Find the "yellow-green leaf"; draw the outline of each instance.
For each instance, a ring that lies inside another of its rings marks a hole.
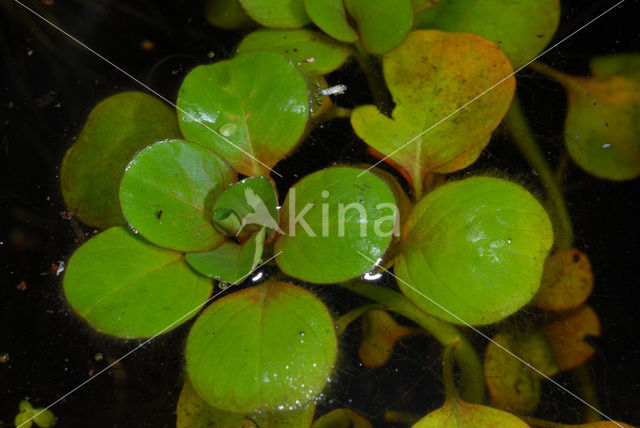
[[[350,409],[340,408],[341,409],[336,409],[322,416],[313,423],[312,428],[373,428],[370,422],[360,415]]]
[[[355,132],[368,144],[383,155],[387,156],[406,171],[415,189],[420,193],[423,177],[428,171],[452,172],[466,167],[488,143],[491,132],[496,128],[508,110],[515,89],[515,79],[509,76],[513,71],[508,59],[494,43],[475,35],[420,30],[411,33],[401,45],[383,56],[384,77],[396,105],[391,118],[384,115],[373,105],[361,106],[354,110],[351,120]],[[498,85],[474,101],[470,102],[497,83]],[[470,103],[455,114],[458,109]]]
[[[267,27],[289,29],[294,28],[298,28],[310,23],[310,19],[307,15],[302,0],[239,0],[241,5],[252,19]]]
[[[553,37],[560,20],[560,0],[442,0],[435,6],[416,17],[416,28],[430,28],[454,32],[468,32],[480,35],[497,43],[510,59],[514,67],[520,67],[540,53]]]
[[[453,402],[447,401],[441,408],[432,412],[413,425],[413,428],[494,428],[498,427],[503,428],[528,428],[529,425],[512,414],[494,408],[468,403],[460,400]]]

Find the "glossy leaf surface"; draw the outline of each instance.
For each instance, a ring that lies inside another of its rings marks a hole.
[[[236,180],[236,175],[229,165],[217,154],[203,146],[181,140],[170,140],[154,144],[139,152],[128,166],[121,183],[120,192],[120,201],[123,213],[128,222],[147,239],[157,245],[185,252],[202,251],[214,248],[223,242],[224,237],[214,229],[211,220],[213,201]]]
[[[213,288],[210,280],[195,273],[185,262],[183,254],[159,248],[147,242],[123,227],[114,227],[92,238],[74,252],[68,264],[63,283],[66,299],[76,312],[99,332],[125,338],[144,338],[160,333],[166,328],[174,328],[191,318],[196,312],[190,312],[206,301]]]
[[[384,115],[373,105],[361,106],[352,111],[351,123],[356,133],[370,146],[406,171],[414,187],[420,188],[424,175],[431,170],[446,173],[455,171],[470,165],[488,142],[491,132],[498,126],[508,109],[515,89],[515,81],[512,76],[452,116],[446,117],[512,73],[511,65],[502,51],[492,43],[478,36],[470,34],[454,34],[423,30],[413,32],[399,47],[383,56],[383,68],[385,80],[396,104],[391,118]]]
[[[552,38],[558,26],[560,18],[560,0],[442,0],[435,6],[427,10],[416,18],[416,27],[422,28],[436,29],[453,32],[468,32],[480,35],[496,43],[507,55],[516,69],[532,60],[542,51]]]
[[[356,41],[359,37],[357,32],[349,23],[347,14],[343,0],[304,0],[305,9],[312,20],[319,28],[333,38],[337,40],[350,43]]]
[[[69,211],[86,224],[102,229],[126,223],[122,215],[118,199],[118,189],[127,164],[140,149],[159,140],[178,137],[180,133],[174,112],[161,101],[149,95],[139,92],[124,92],[110,97],[99,103],[92,111],[74,145],[68,150],[62,163],[60,174],[62,194]]]
[[[491,428],[499,427],[506,428],[527,428],[530,426],[512,414],[496,409],[490,407],[458,401],[453,403],[447,401],[441,408],[429,414],[413,425],[413,428]]]
[[[444,184],[422,199],[410,214],[402,233],[402,249],[396,260],[395,271],[401,291],[426,312],[456,324],[489,324],[507,317],[525,305],[535,294],[539,287],[544,261],[553,242],[553,235],[549,218],[539,202],[521,186],[504,180],[488,177],[473,177]]]
[[[268,412],[261,412],[250,414],[242,414],[223,411],[210,406],[196,393],[188,379],[187,379],[181,391],[176,410],[177,417],[176,428],[277,428],[281,427],[296,428],[308,428],[311,423],[315,406],[312,405],[291,411],[285,411],[272,413]]]
[[[344,0],[345,7],[349,15],[355,22],[364,49],[371,53],[381,54],[398,46],[405,38],[409,32],[413,23],[413,13],[411,0]]]
[[[259,263],[262,255],[265,237],[265,230],[264,229],[253,234],[248,241],[241,245],[228,240],[224,241],[220,246],[208,252],[186,254],[186,261],[197,271],[204,275],[217,280],[237,284],[243,281],[247,276]]]
[[[302,0],[239,0],[241,4],[249,16],[259,23],[267,27],[278,28],[297,28],[308,24],[310,20],[306,13]]]
[[[275,252],[283,252],[276,260],[282,271],[296,278],[315,283],[335,283],[348,280],[367,272],[384,253],[391,241],[395,219],[396,206],[392,192],[383,180],[370,173],[359,176],[364,170],[348,167],[335,167],[313,173],[295,184],[290,190],[281,211],[281,226],[285,233],[277,238]]]
[[[274,281],[270,281],[261,285],[237,291],[216,301],[203,312],[194,325],[187,340],[186,353],[187,372],[195,390],[209,404],[222,410],[243,413],[262,411],[276,411],[301,407],[320,393],[333,369],[337,352],[337,342],[331,317],[323,303],[308,291],[290,284]]]
[[[257,50],[274,50],[290,58],[292,62],[298,65],[309,75],[320,75],[329,73],[339,68],[345,61],[350,53],[348,48],[333,41],[324,35],[308,29],[300,29],[296,30],[258,30],[247,35],[236,49],[239,53]]]
[[[542,309],[553,311],[565,311],[576,307],[585,302],[593,288],[593,275],[588,256],[575,248],[557,250],[546,262],[540,288],[535,300],[535,304]]]
[[[228,161],[236,171],[248,176],[267,175],[269,171],[267,167],[272,167],[294,148],[304,131],[309,113],[309,103],[305,79],[297,67],[293,65],[280,53],[266,51],[255,51],[237,55],[234,59],[197,67],[187,75],[179,91],[177,105],[181,110],[178,114],[182,131],[186,139],[203,144],[213,149]]]

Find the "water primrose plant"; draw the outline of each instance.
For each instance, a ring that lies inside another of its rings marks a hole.
[[[99,333],[127,339],[151,338],[192,320],[184,352],[184,385],[177,407],[177,427],[371,427],[370,422],[350,409],[336,409],[315,419],[315,407],[336,367],[340,337],[351,322],[362,319],[359,359],[369,368],[384,366],[401,338],[424,331],[442,344],[444,403],[425,403],[424,414],[413,419],[413,427],[536,427],[567,426],[533,418],[541,398],[541,384],[559,373],[580,368],[595,351],[584,339],[601,331],[597,315],[585,302],[594,284],[587,255],[572,247],[572,229],[558,181],[542,156],[516,97],[514,72],[541,52],[554,35],[560,16],[559,0],[210,0],[205,7],[208,21],[219,28],[246,31],[233,56],[194,68],[182,82],[174,109],[146,93],[124,91],[97,104],[61,166],[61,187],[68,209],[85,224],[100,230],[73,253],[64,276],[64,293],[71,308]],[[535,62],[531,68],[563,85],[569,97],[564,139],[571,159],[588,173],[610,180],[627,180],[640,176],[640,54],[625,54],[593,59],[591,77],[574,77]],[[385,165],[338,165],[304,176],[284,194],[277,194],[278,164],[301,144],[312,129],[331,120],[349,118],[353,131]],[[546,192],[542,203],[523,186],[500,175],[448,176],[474,163],[501,122],[541,180]],[[354,58],[369,83],[373,104],[347,110],[328,97],[346,89],[328,85],[325,76]],[[372,300],[338,316],[312,290],[340,286]],[[587,406],[583,427],[626,426],[603,418],[595,406]],[[480,333],[491,340],[485,350],[475,349],[467,335]],[[383,274],[394,279],[397,288],[366,280]],[[527,328],[509,320],[526,305]],[[278,273],[262,279],[264,263],[278,266]],[[589,393],[588,381],[579,391]]]

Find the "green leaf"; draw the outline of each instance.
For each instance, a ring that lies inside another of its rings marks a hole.
[[[274,50],[286,56],[294,63],[300,66],[304,72],[310,75],[320,75],[329,73],[339,68],[346,60],[350,53],[349,48],[336,42],[321,34],[307,29],[297,30],[258,30],[247,35],[236,49],[240,53],[257,50]]]
[[[205,6],[205,18],[208,23],[215,27],[230,30],[236,30],[251,27],[257,24],[247,14],[240,4],[238,0],[207,0]]]
[[[63,286],[66,298],[71,307],[94,328],[102,333],[128,338],[140,338],[149,337],[176,327],[191,318],[196,312],[190,312],[206,301],[213,288],[210,280],[195,273],[185,262],[183,254],[162,249],[148,243],[123,227],[113,227],[92,238],[75,251],[70,260],[64,278]]]
[[[436,5],[440,0],[412,0],[412,6],[414,14],[415,15],[424,11]]]
[[[568,75],[537,63],[536,69],[562,84],[567,91],[568,105],[564,134],[566,147],[573,161],[583,169],[596,177],[615,181],[630,180],[640,176],[640,80],[620,75],[611,75],[589,78]]]
[[[452,323],[478,325],[496,322],[514,313],[529,301],[538,289],[546,256],[553,242],[553,236],[550,221],[545,211],[536,199],[521,186],[504,180],[488,177],[473,177],[443,185],[430,193],[419,202],[411,213],[403,230],[401,253],[396,257],[395,271],[401,291],[424,311]],[[444,310],[429,299],[442,306]]]
[[[181,140],[168,140],[151,145],[140,152],[130,163],[121,182],[120,199],[123,213],[128,222],[148,240],[159,246],[186,252],[208,250],[214,248],[222,243],[225,237],[215,230],[211,221],[213,201],[237,179],[235,173],[225,161],[215,153],[200,145]]]
[[[350,409],[340,408],[339,409],[335,409],[330,412],[325,414],[313,423],[312,428],[372,428],[372,424],[363,417]]]
[[[223,411],[210,406],[201,398],[197,394],[187,378],[181,391],[176,410],[177,417],[176,428],[278,428],[282,427],[293,428],[306,428],[310,426],[315,408],[315,403],[311,402],[310,405],[290,411],[285,411],[272,413],[268,412],[261,412],[250,414],[242,414]]]
[[[510,77],[459,111],[459,109],[508,76],[513,71],[504,53],[492,43],[478,36],[469,34],[419,30],[411,33],[399,47],[383,56],[383,68],[385,80],[396,104],[390,119],[372,105],[358,107],[352,113],[351,122],[356,134],[379,153],[389,157],[388,161],[399,166],[406,171],[417,194],[421,195],[423,177],[430,171],[448,173],[464,168],[473,162],[488,142],[492,131],[497,127],[508,110],[515,88],[515,79]]]
[[[248,241],[241,245],[227,240],[215,249],[208,252],[200,253],[190,253],[186,254],[186,260],[193,268],[202,274],[220,281],[228,282],[234,284],[242,282],[253,269],[259,264],[263,251],[265,236],[265,230],[264,228],[250,236]]]
[[[371,173],[364,173],[361,169],[346,167],[335,167],[313,173],[294,185],[290,190],[281,211],[281,225],[286,234],[279,236],[275,244],[275,252],[283,251],[276,260],[281,270],[290,276],[313,283],[335,283],[345,281],[367,272],[372,266],[374,261],[382,257],[392,238],[392,233],[397,226],[396,207],[392,192],[384,181]]]
[[[344,0],[347,12],[356,23],[363,47],[369,52],[379,54],[386,52],[396,47],[405,39],[413,24],[413,13],[411,0]]]
[[[118,199],[119,184],[126,166],[138,150],[158,140],[177,137],[180,133],[174,112],[161,101],[149,95],[139,92],[124,92],[110,97],[102,101],[92,110],[82,131],[74,144],[67,152],[62,163],[60,174],[62,195],[69,210],[84,223],[102,229],[126,223],[122,215]]]
[[[634,53],[618,53],[592,58],[590,64],[590,68],[593,76],[600,77],[614,75],[625,76],[633,79],[640,80],[640,53]]]
[[[199,396],[212,406],[222,410],[240,413],[249,413],[261,411],[275,411],[299,408],[317,396],[322,390],[333,369],[337,352],[337,342],[331,317],[323,303],[311,293],[297,286],[272,280],[259,286],[243,289],[216,301],[203,312],[192,328],[187,340],[186,353],[186,367],[189,378]]]
[[[239,0],[242,6],[252,19],[267,27],[288,29],[301,27],[309,23],[310,20],[305,11],[302,0]]]
[[[514,68],[519,68],[536,57],[551,40],[558,26],[560,18],[560,0],[443,0],[416,17],[416,28],[435,29],[452,32],[468,32],[480,35],[496,43],[504,51],[511,61]]]
[[[337,40],[349,43],[355,42],[359,37],[358,33],[352,28],[348,21],[347,13],[344,6],[343,0],[303,0],[307,13],[316,25],[327,34]]]
[[[276,191],[270,181],[265,177],[252,177],[241,181],[227,189],[215,202],[213,219],[215,223],[220,225],[233,237],[240,236],[245,236],[266,226],[269,231],[268,236],[274,230],[280,230],[278,224],[279,215]],[[230,211],[239,220],[227,221],[230,217]],[[222,225],[223,220],[227,225]]]
[[[503,428],[529,428],[528,424],[511,414],[500,410],[485,406],[460,401],[454,402],[446,401],[444,405],[439,409],[432,412],[413,425],[412,428],[492,428],[498,427]]]
[[[188,74],[179,90],[178,101],[180,125],[186,139],[203,144],[213,149],[227,160],[237,172],[248,176],[267,175],[269,169],[289,153],[302,137],[309,114],[309,102],[305,80],[300,70],[279,53],[266,51],[254,51],[238,55],[234,59],[197,67]]]

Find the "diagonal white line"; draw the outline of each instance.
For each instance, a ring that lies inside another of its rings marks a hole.
[[[423,136],[432,129],[456,114],[463,109],[483,96],[526,67],[560,45],[579,32],[624,2],[626,0],[621,0],[573,32],[538,55],[484,91],[467,102],[457,109],[441,119],[431,126],[417,135],[389,154],[385,156],[370,167],[358,175],[358,177],[380,164],[419,138]]]
[[[72,40],[79,45],[87,50],[113,67],[173,107],[217,136],[266,168],[278,176],[282,178],[282,175],[228,139],[187,112],[165,97],[105,57],[61,28],[18,0],[12,0]]]
[[[505,347],[495,341],[484,333],[438,303],[418,290],[410,284],[398,277],[393,273],[381,266],[377,265],[379,267],[399,281],[447,313],[455,318],[467,327],[471,329],[488,341],[496,345],[502,350],[516,359],[555,385],[593,410],[619,427],[624,428],[624,427],[570,390],[543,373],[535,367],[518,356]],[[366,259],[375,264],[376,262],[360,251],[356,250],[358,253]]]
[[[213,300],[225,292],[233,286],[240,283],[258,268],[264,265],[284,252],[280,251],[262,263],[257,266],[246,274],[233,282],[227,287],[212,296],[202,303],[192,309],[161,330],[157,333],[129,351],[91,377],[69,391],[41,410],[30,418],[19,425],[15,428],[19,428],[28,423],[45,411],[49,409],[102,374],[147,344],[157,337],[165,332],[184,319],[200,309],[205,305]]]

